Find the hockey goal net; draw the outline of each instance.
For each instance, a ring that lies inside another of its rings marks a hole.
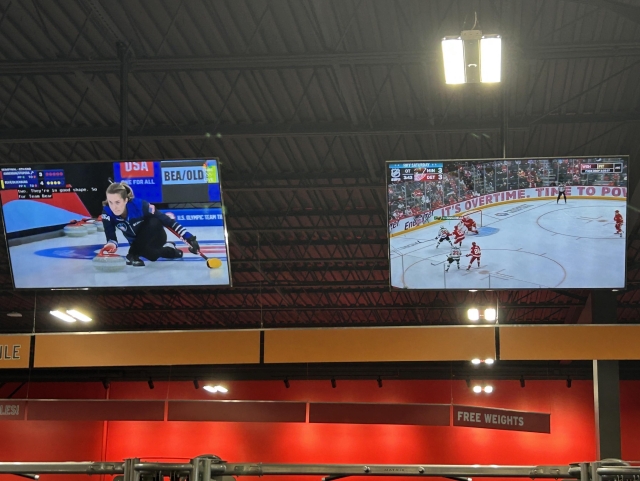
[[[466,216],[474,220],[478,228],[483,226],[482,221],[482,210],[473,210],[457,215],[460,217]]]
[[[461,221],[464,216],[468,217],[474,220],[478,229],[483,226],[482,211],[480,210],[473,210],[449,216],[437,216],[433,219],[438,220],[444,221],[447,223],[445,225],[451,228],[451,229]]]

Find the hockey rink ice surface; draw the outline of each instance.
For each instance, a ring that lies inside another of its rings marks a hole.
[[[123,270],[116,272],[100,272],[93,267],[92,260],[106,242],[104,232],[98,232],[81,237],[58,237],[10,247],[10,257],[16,288],[56,288],[177,286],[200,285],[229,285],[228,267],[224,239],[224,229],[220,227],[191,227],[187,230],[198,237],[202,253],[208,257],[218,257],[222,262],[222,266],[216,269],[209,269],[202,257],[189,253],[187,245],[167,231],[167,240],[175,242],[177,247],[183,251],[184,255],[182,259],[160,259],[154,263],[143,258],[145,267],[126,266]],[[117,253],[123,257],[127,254],[129,247],[127,240],[118,232],[119,247]]]
[[[462,255],[458,271],[455,261],[445,273],[450,246],[445,240],[436,250],[437,242],[435,238],[442,225],[451,233],[457,221],[450,220],[437,223],[392,237],[390,241],[391,283],[393,287],[415,289],[444,289],[581,288],[622,288],[625,283],[625,260],[626,224],[622,225],[623,237],[615,236],[614,211],[618,208],[626,220],[625,204],[622,200],[569,199],[567,204],[548,199],[513,203],[482,209],[483,223],[478,235],[468,233],[462,244]],[[471,270],[466,270],[471,258],[467,256],[473,240],[479,245],[482,252],[480,269],[475,262]],[[510,212],[505,216],[496,216],[506,212]]]

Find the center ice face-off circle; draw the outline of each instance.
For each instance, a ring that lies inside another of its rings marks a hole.
[[[470,286],[482,288],[523,288],[556,287],[562,284],[566,276],[565,269],[558,263],[552,259],[533,253],[520,250],[492,249],[482,248],[481,267],[477,268],[475,263],[470,270],[466,270],[470,258],[465,257],[468,249],[463,249],[463,256],[460,261],[460,271],[454,266],[450,267],[450,273],[443,277],[443,264],[438,262],[435,266],[431,264],[434,260],[441,261],[444,256],[425,259],[426,252],[404,255],[405,269],[402,281],[405,285],[409,285],[413,288],[433,288],[433,278],[442,278],[441,288],[466,288]],[[532,276],[531,269],[535,269],[537,282],[531,282]],[[495,258],[500,258],[501,266],[496,266]]]

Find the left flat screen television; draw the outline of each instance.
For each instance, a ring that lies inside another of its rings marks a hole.
[[[57,289],[203,286],[227,286],[231,284],[226,229],[217,159],[183,159],[120,162],[14,165],[0,166],[0,202],[14,285],[16,289]],[[122,199],[124,207],[108,203]],[[129,188],[113,189],[122,182]],[[125,201],[123,192],[132,192]],[[109,242],[110,247],[111,253],[103,249]],[[119,191],[107,195],[107,189]]]

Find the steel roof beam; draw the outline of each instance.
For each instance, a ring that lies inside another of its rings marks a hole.
[[[454,310],[458,309],[465,310],[465,306],[435,306],[414,304],[398,305],[382,305],[378,304],[360,305],[298,305],[264,306],[257,305],[251,306],[243,305],[220,305],[220,303],[213,303],[207,306],[191,307],[178,307],[180,306],[153,308],[118,308],[92,309],[91,313],[95,315],[104,314],[118,315],[124,313],[182,312],[198,312],[213,309],[217,312],[228,312],[232,311],[251,312],[269,311],[270,312],[293,311],[299,312],[304,311],[329,311],[376,310],[380,311],[439,310]],[[576,304],[559,304],[539,303],[541,304],[517,305],[500,305],[498,309],[563,309],[576,307]],[[48,314],[50,309],[37,309],[36,314]]]
[[[326,53],[287,55],[184,57],[137,58],[131,72],[156,72],[202,70],[246,70],[308,68],[333,68],[337,65],[398,65],[422,63],[440,59],[441,53],[437,48],[429,52],[418,51],[338,53]],[[581,43],[547,46],[530,46],[523,48],[515,48],[512,55],[516,59],[528,60],[551,59],[601,58],[635,56],[640,56],[640,46],[636,43],[619,43],[585,44]],[[90,73],[114,73],[119,71],[120,63],[116,58],[93,60],[26,60],[0,61],[0,75],[27,75],[70,74],[79,71]]]
[[[445,121],[437,120],[434,126],[429,120],[411,119],[402,119],[390,121],[374,122],[367,126],[354,126],[351,122],[339,121],[320,123],[298,123],[246,125],[203,125],[165,126],[149,127],[143,131],[133,130],[128,134],[131,141],[195,139],[205,139],[214,132],[224,137],[253,138],[332,136],[368,136],[408,134],[487,132],[500,130],[502,123],[500,119],[484,119],[481,126],[475,119],[471,121]],[[0,143],[39,143],[79,141],[119,141],[119,130],[118,126],[108,127],[65,127],[58,128],[3,129],[0,133]],[[532,123],[553,125],[560,124],[599,123],[640,122],[640,113],[630,113],[557,115],[546,115],[542,120],[540,115],[509,119],[509,131],[529,130]]]

